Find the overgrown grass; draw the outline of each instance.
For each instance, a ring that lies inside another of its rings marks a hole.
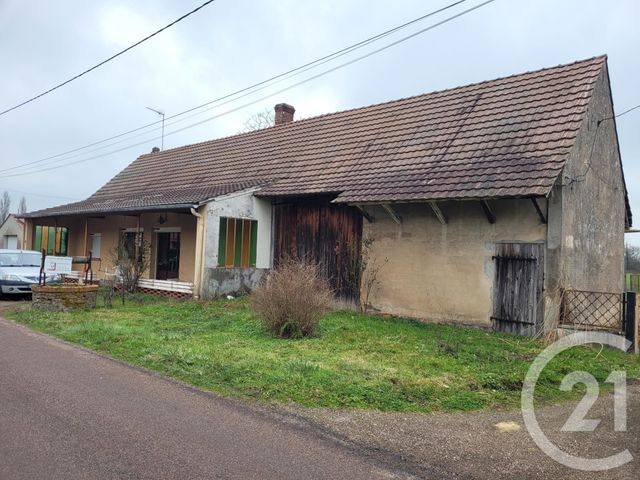
[[[76,311],[64,313],[46,313],[29,310],[8,312],[7,316],[30,327],[224,395],[263,402],[292,402],[309,407],[357,408],[393,411],[464,411],[495,407],[513,407],[518,406],[522,381],[530,363],[544,347],[543,343],[524,338],[456,326],[425,324],[410,320],[361,315],[350,312],[334,312],[323,318],[318,337],[295,340],[278,339],[270,336],[252,314],[245,299],[204,303],[166,300],[122,305],[115,301],[113,308],[100,307],[93,311]],[[640,359],[612,350],[581,347],[564,352],[545,369],[536,390],[539,401],[552,402],[568,396],[557,388],[565,374],[575,370],[587,370],[602,382],[614,369],[626,369],[629,378],[640,378]]]

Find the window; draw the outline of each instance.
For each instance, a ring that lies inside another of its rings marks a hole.
[[[138,249],[138,261],[142,261],[144,238],[144,233],[141,228],[139,232],[134,229],[130,230],[128,229],[121,232],[121,246],[127,254],[128,257],[132,259],[135,258],[136,246],[137,243]]]
[[[223,267],[255,267],[256,263],[257,237],[257,220],[240,219],[220,217],[218,260],[218,266]]]
[[[90,235],[90,249],[92,258],[99,259],[101,258],[101,233],[94,233]]]
[[[38,251],[45,250],[48,255],[57,255],[66,256],[68,248],[68,227],[63,227],[43,226],[37,225],[35,228],[35,234],[33,244],[33,249]]]
[[[18,249],[18,239],[17,235],[6,235],[4,245],[5,243],[5,248],[10,249]]]

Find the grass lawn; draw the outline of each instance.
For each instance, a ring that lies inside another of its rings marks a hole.
[[[361,315],[350,312],[332,312],[322,321],[319,337],[300,340],[281,340],[269,336],[254,317],[245,299],[204,303],[148,299],[142,304],[131,301],[124,307],[115,302],[113,308],[99,307],[93,311],[76,311],[64,313],[47,313],[27,310],[6,312],[6,316],[30,327],[223,395],[263,402],[292,402],[309,407],[358,408],[392,411],[462,411],[496,407],[515,407],[519,405],[521,384],[530,362],[545,345],[540,341],[457,326],[425,324],[410,320]],[[587,370],[602,382],[613,369],[626,369],[629,378],[640,378],[640,358],[608,349],[580,347],[564,352],[544,370],[536,392],[540,401],[552,402],[568,395],[557,389],[563,376],[575,370]]]

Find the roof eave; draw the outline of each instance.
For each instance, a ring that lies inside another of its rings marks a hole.
[[[36,212],[24,214],[22,218],[43,218],[67,216],[107,215],[128,214],[139,212],[154,212],[170,210],[189,210],[192,208],[197,208],[201,203],[181,203],[179,204],[156,205],[150,206],[132,207],[112,209],[94,209],[77,212],[48,212],[42,213]]]

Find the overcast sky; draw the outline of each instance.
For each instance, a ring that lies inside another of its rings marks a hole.
[[[0,191],[9,189],[15,209],[23,193],[31,210],[86,198],[139,155],[160,144],[160,129],[135,138],[125,137],[122,142],[90,153],[87,149],[21,169],[5,171],[12,167],[62,153],[153,122],[159,117],[144,107],[151,107],[173,115],[295,67],[420,16],[454,1],[298,0],[219,0],[103,67],[42,98],[0,117]],[[255,104],[164,138],[165,149],[237,133],[249,115],[283,101],[296,106],[296,117],[304,117],[381,102],[574,61],[607,53],[615,108],[618,113],[640,103],[640,53],[640,1],[617,1],[500,0],[362,61],[261,101],[262,97],[481,2],[469,0],[462,5],[335,63],[330,63],[266,90],[166,127],[167,133],[258,100]],[[131,44],[201,4],[203,0],[42,1],[0,0],[0,111],[55,85]],[[623,163],[636,225],[640,224],[640,108],[617,120]],[[65,167],[57,167],[142,142],[146,143],[119,152]],[[22,173],[57,166],[50,171],[7,177],[8,173]],[[627,238],[640,246],[640,233]]]

